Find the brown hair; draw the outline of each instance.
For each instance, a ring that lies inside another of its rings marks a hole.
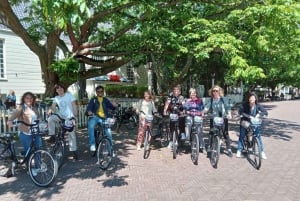
[[[22,95],[21,100],[21,104],[24,105],[25,103],[25,97],[27,96],[31,96],[33,99],[32,105],[33,107],[36,103],[36,96],[31,92],[26,92]]]
[[[57,87],[60,87],[64,89],[64,92],[66,92],[66,88],[63,84],[59,82],[60,83],[58,83],[54,85],[54,87],[55,91]]]

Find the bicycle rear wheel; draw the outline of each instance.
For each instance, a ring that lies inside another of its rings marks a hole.
[[[56,159],[58,166],[59,169],[62,165],[64,161],[65,155],[65,142],[63,140],[59,140],[54,146],[52,151],[55,159]]]
[[[248,160],[256,169],[260,169],[261,165],[261,160],[262,162],[261,155],[261,148],[259,143],[257,137],[253,137],[252,139],[251,146],[247,146],[247,158]]]
[[[144,159],[148,158],[149,154],[150,146],[150,142],[151,132],[149,127],[148,126],[145,132],[144,141]]]
[[[57,162],[52,155],[52,154],[47,151],[42,149],[38,149],[32,153],[31,154],[28,160],[28,169],[31,180],[38,186],[43,187],[45,187],[51,184],[57,176],[58,168]]]
[[[192,162],[196,165],[198,164],[199,148],[199,140],[198,135],[193,133],[192,135],[191,144],[191,158]]]
[[[108,138],[104,137],[103,140],[102,138],[97,149],[97,163],[101,169],[106,170],[109,166],[112,160],[112,147],[111,143]]]
[[[211,146],[210,161],[211,165],[215,168],[217,168],[218,163],[219,159],[220,151],[220,139],[218,135],[213,135],[211,141]]]
[[[177,141],[178,135],[176,129],[173,131],[173,146],[172,144],[173,148],[172,146],[173,155],[173,159],[176,159],[177,153],[178,143],[178,139]]]

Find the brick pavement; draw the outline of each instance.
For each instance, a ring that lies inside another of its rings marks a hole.
[[[190,159],[190,154],[182,153],[173,161],[170,149],[152,146],[152,150],[148,159],[143,159],[142,152],[135,151],[135,131],[126,132],[122,131],[115,135],[117,155],[113,164],[108,171],[101,171],[96,165],[96,159],[89,156],[86,133],[83,129],[78,134],[80,160],[76,162],[69,158],[60,171],[56,180],[52,186],[47,188],[40,188],[35,186],[23,170],[19,170],[17,177],[9,178],[0,178],[0,201],[17,200],[103,200],[121,200],[130,201],[141,200],[158,201],[179,200],[192,201],[196,200],[217,201],[231,200],[264,201],[270,200],[293,201],[300,200],[299,186],[300,182],[300,159],[299,155],[300,131],[300,101],[265,102],[270,114],[263,127],[263,139],[268,159],[263,161],[261,169],[256,171],[245,159],[231,158],[224,154],[221,155],[218,168],[212,168],[207,157],[202,154],[199,158],[199,165],[193,165]],[[230,121],[230,135],[232,139],[233,151],[236,152],[237,132],[238,126],[236,122]]]

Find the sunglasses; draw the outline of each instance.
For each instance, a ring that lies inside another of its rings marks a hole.
[[[101,90],[97,91],[95,92],[97,93],[103,93],[103,91]]]
[[[214,92],[219,92],[219,90],[211,90]]]

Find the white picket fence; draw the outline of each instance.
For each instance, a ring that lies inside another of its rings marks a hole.
[[[6,126],[8,117],[10,116],[13,111],[11,110],[0,110],[0,133],[3,133],[11,131],[16,131],[17,128],[13,127],[14,128],[9,128]],[[78,108],[78,119],[76,123],[76,128],[86,128],[88,119],[85,113],[87,105],[79,105]],[[117,101],[120,105],[122,107],[128,107],[133,106],[131,107],[136,107],[137,103],[138,103],[139,99],[135,99],[123,98],[121,99],[117,99]],[[242,97],[239,95],[229,95],[224,98],[224,101],[229,101],[227,102],[233,105],[242,101]],[[210,98],[201,98],[206,105]],[[41,107],[40,112],[42,117],[45,111]],[[48,109],[49,108],[44,109],[47,111]]]

